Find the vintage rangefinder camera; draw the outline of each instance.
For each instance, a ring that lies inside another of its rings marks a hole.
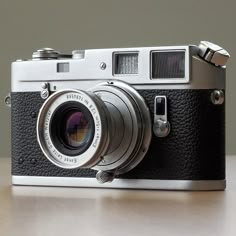
[[[18,60],[12,64],[12,95],[5,100],[9,103],[11,98],[12,124],[12,181],[14,185],[33,185],[87,187],[129,188],[183,190],[225,190],[225,65],[229,55],[223,48],[209,42],[202,41],[200,45],[157,47],[99,49],[87,50],[77,50],[67,55],[49,48],[40,49],[34,53],[31,60]]]

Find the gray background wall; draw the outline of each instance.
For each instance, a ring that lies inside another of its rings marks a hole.
[[[10,63],[18,58],[30,58],[31,54],[35,49],[47,46],[66,52],[79,48],[92,48],[115,47],[192,44],[198,44],[200,40],[209,40],[225,47],[230,53],[232,57],[228,64],[227,79],[227,125],[227,154],[236,154],[235,136],[236,122],[235,99],[236,78],[234,78],[236,58],[236,47],[235,14],[236,4],[235,0],[220,0],[209,1],[180,0],[176,1],[162,0],[74,0],[55,1],[41,0],[20,1],[0,0],[0,156],[10,156],[10,111],[4,106],[3,98],[10,90]]]

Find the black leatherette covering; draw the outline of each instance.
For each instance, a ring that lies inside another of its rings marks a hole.
[[[117,178],[154,179],[195,180],[216,180],[225,178],[225,105],[213,105],[210,100],[211,90],[139,90],[151,111],[151,116],[153,120],[153,105],[155,96],[160,95],[166,95],[168,100],[168,119],[171,125],[171,130],[169,135],[164,138],[158,138],[153,135],[152,141],[149,150],[144,159],[135,169]],[[96,171],[87,169],[79,169],[69,170],[57,167],[48,160],[41,151],[36,138],[36,123],[39,110],[44,101],[40,96],[40,92],[20,92],[16,93],[12,93],[12,174],[22,176],[52,176],[75,177],[95,177]]]

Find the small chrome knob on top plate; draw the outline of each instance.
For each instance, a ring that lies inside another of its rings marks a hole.
[[[85,50],[81,49],[77,50],[72,51],[72,58],[75,59],[84,59],[85,55]]]
[[[201,41],[199,45],[199,51],[198,53],[200,57],[209,62],[215,65],[220,66],[225,66],[230,56],[228,52],[221,47],[217,45],[207,41]]]
[[[32,59],[35,60],[41,60],[54,59],[58,59],[56,58],[60,57],[60,53],[57,51],[51,48],[41,48],[43,49],[39,49],[32,54]]]

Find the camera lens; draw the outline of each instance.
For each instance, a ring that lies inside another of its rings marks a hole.
[[[54,145],[62,154],[72,156],[80,155],[81,153],[85,152],[90,145],[93,139],[94,131],[94,124],[92,116],[88,110],[85,106],[79,103],[73,102],[66,102],[58,107],[53,114],[50,127],[51,127],[50,133],[51,138]]]
[[[43,153],[52,163],[62,168],[71,169],[82,167],[90,168],[99,163],[107,150],[110,139],[110,131],[109,127],[110,117],[105,105],[94,93],[79,90],[65,89],[53,93],[44,103],[40,110],[37,121],[37,136],[38,142]]]
[[[90,91],[67,89],[56,92],[49,97],[41,107],[37,122],[37,136],[38,142],[43,153],[51,162],[60,167],[69,169],[80,168],[91,168],[103,171],[115,171],[116,174],[122,174],[132,169],[144,158],[151,140],[151,121],[149,111],[143,99],[135,89],[128,85],[120,82],[114,82],[110,83],[102,83],[90,89]]]

